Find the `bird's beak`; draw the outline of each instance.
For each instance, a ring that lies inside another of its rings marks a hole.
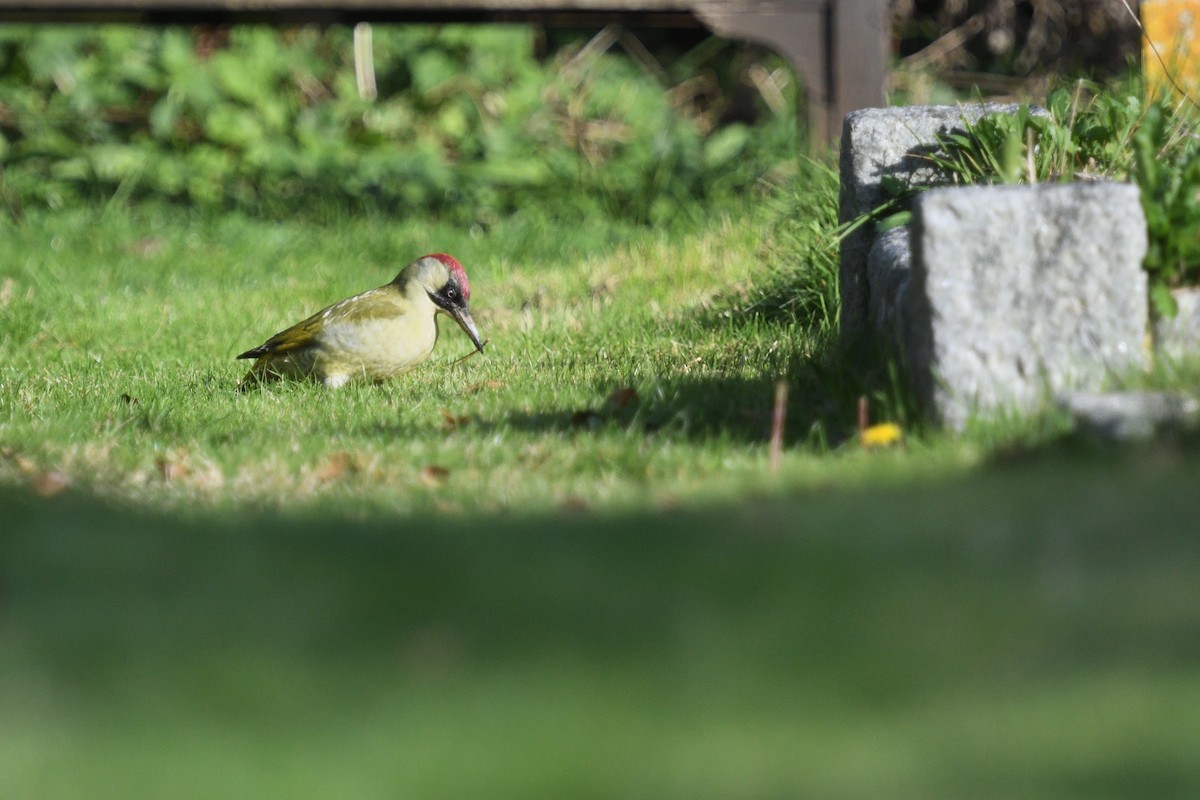
[[[474,321],[467,308],[455,306],[451,311],[452,316],[459,325],[469,337],[479,352],[482,352],[484,346],[480,338]]]

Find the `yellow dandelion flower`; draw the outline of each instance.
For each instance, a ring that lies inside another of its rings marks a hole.
[[[862,431],[860,435],[861,444],[866,448],[876,448],[889,446],[900,442],[903,438],[903,432],[899,425],[892,423],[885,423],[871,426]]]

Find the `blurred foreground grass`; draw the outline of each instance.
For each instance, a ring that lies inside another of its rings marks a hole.
[[[697,512],[408,518],[266,513],[162,515],[66,493],[48,501],[11,489],[0,495],[0,796],[7,798],[529,798],[1062,798],[1195,797],[1200,789],[1200,551],[1196,448],[1165,445],[1118,458],[1047,454],[918,487],[807,491]]]

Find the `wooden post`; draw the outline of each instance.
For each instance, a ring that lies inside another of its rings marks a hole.
[[[887,0],[835,0],[832,7],[834,18],[831,36],[835,52],[833,62],[833,81],[835,88],[832,93],[830,123],[826,133],[831,141],[841,137],[842,122],[846,114],[858,109],[884,106],[884,87],[889,51],[887,24]]]
[[[696,15],[716,33],[727,38],[747,40],[769,47],[787,58],[806,87],[807,112],[812,147],[819,150],[839,137],[844,116],[855,109],[882,106],[886,56],[885,20],[887,0],[826,0],[820,3],[809,0],[779,0],[775,2],[747,3],[702,3],[697,5]]]

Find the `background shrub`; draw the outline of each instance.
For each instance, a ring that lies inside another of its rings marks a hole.
[[[120,201],[157,196],[197,205],[275,213],[305,207],[355,207],[448,214],[483,222],[528,203],[551,204],[564,213],[596,209],[648,222],[671,218],[688,201],[735,193],[793,153],[797,146],[793,92],[777,63],[766,58],[791,107],[762,115],[754,136],[747,121],[722,122],[720,112],[732,104],[711,74],[736,62],[736,47],[713,40],[667,65],[637,63],[614,48],[582,48],[582,39],[539,61],[531,28],[468,26],[375,26],[373,33],[377,95],[361,91],[356,81],[352,30],[343,27],[278,29],[250,26],[221,29],[68,28],[0,27],[0,191],[10,209],[33,203],[56,207],[82,200]],[[687,91],[700,77],[707,91]]]

